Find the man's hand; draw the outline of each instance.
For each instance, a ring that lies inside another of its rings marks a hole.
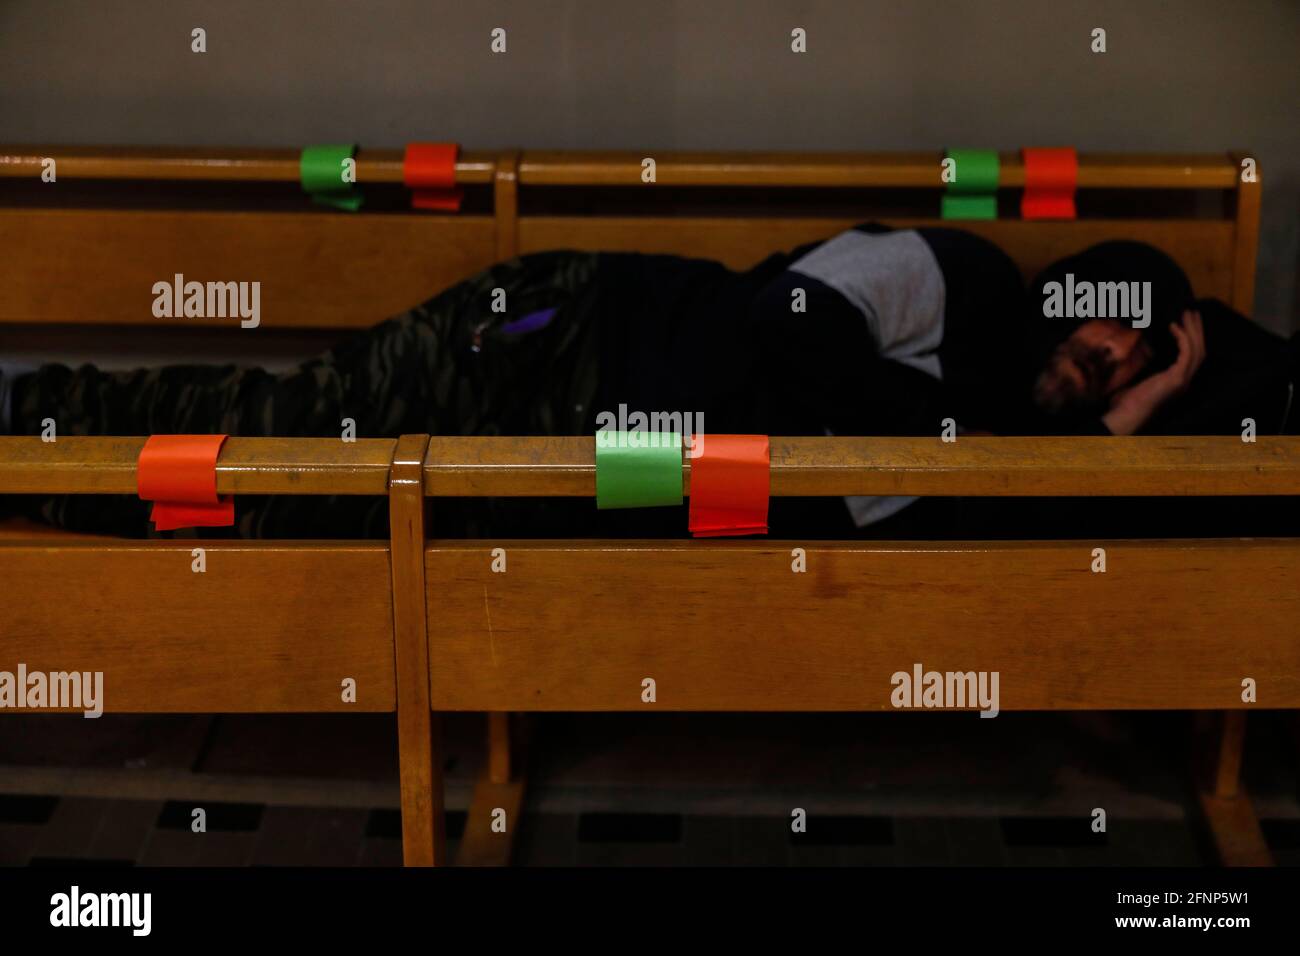
[[[1178,344],[1178,354],[1174,363],[1168,368],[1114,394],[1108,411],[1101,420],[1114,435],[1132,435],[1148,421],[1160,406],[1172,398],[1186,391],[1205,357],[1205,342],[1200,313],[1190,310],[1183,313],[1181,323],[1174,323],[1169,327]]]

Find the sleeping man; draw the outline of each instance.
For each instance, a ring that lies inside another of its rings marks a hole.
[[[794,435],[939,435],[950,418],[961,432],[1011,434],[1235,433],[1242,407],[1259,419],[1261,434],[1283,426],[1276,390],[1289,374],[1280,341],[1212,300],[1196,303],[1184,274],[1160,251],[1134,242],[1106,243],[1050,267],[1026,292],[1015,264],[992,243],[956,229],[891,230],[868,224],[738,272],[714,262],[669,256],[565,252],[534,254],[500,264],[286,372],[193,364],[123,372],[49,365],[0,379],[0,433],[35,435],[53,418],[59,436],[218,433],[243,436],[339,437],[349,417],[359,437],[388,437],[410,432],[465,435],[593,434],[602,411],[688,412],[710,432]],[[436,515],[439,535],[608,533],[638,528],[636,516],[576,508],[577,502],[521,500],[448,502]],[[246,536],[378,536],[386,533],[385,502],[367,499],[239,498],[236,533]],[[844,501],[773,500],[773,532],[819,529],[833,535],[874,528],[908,508],[912,499],[851,498]],[[24,503],[33,515],[65,528],[132,535],[147,533],[147,505],[134,499],[63,496]],[[1044,291],[1067,277],[1072,289],[1083,283],[1149,282],[1141,319],[1076,310],[1073,319],[1053,316]],[[1193,383],[1216,363],[1215,388],[1201,394]]]

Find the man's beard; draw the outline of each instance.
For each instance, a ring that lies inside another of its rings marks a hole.
[[[1033,389],[1033,400],[1040,409],[1050,415],[1062,415],[1079,416],[1098,411],[1105,406],[1104,396],[1094,384],[1108,379],[1111,370],[1104,353],[1074,346],[1067,341],[1053,351],[1046,366],[1038,376]],[[1075,377],[1060,370],[1072,364],[1085,375],[1085,383],[1082,389],[1075,385]]]

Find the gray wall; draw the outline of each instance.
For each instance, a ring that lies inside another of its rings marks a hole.
[[[473,147],[704,149],[939,149],[948,144],[1001,148],[1068,143],[1098,151],[1255,151],[1266,184],[1256,317],[1278,330],[1297,328],[1297,222],[1300,218],[1300,138],[1295,117],[1300,95],[1300,4],[1292,0],[1101,0],[1085,3],[1033,0],[521,0],[509,3],[447,0],[0,0],[0,142],[292,145],[341,139],[392,147],[414,139],[451,139]],[[509,31],[506,55],[489,52],[489,30],[500,25]],[[808,54],[791,54],[788,35],[795,25],[808,30]],[[208,30],[208,53],[191,54],[189,34],[194,25]],[[1089,34],[1098,25],[1108,31],[1108,53],[1091,54]]]

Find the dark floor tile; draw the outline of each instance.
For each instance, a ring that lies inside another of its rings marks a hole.
[[[43,856],[31,858],[30,865],[34,867],[74,867],[78,869],[93,868],[118,868],[135,866],[135,861],[130,859],[60,857]]]
[[[951,866],[953,856],[944,821],[938,818],[899,818],[894,823],[894,829],[900,852],[900,864],[911,866]]]
[[[659,842],[639,842],[629,843],[607,842],[581,842],[577,843],[577,861],[579,866],[684,866],[685,848],[681,843]]]
[[[49,821],[59,801],[58,796],[42,795],[0,794],[0,824],[44,824]]]
[[[459,840],[463,837],[468,818],[467,812],[462,810],[455,810],[445,812],[445,832],[448,840]]]
[[[41,833],[33,850],[33,856],[58,858],[63,857],[82,857],[90,855],[94,838],[100,828],[103,817],[111,801],[79,797],[65,797],[60,800],[52,815],[41,829]]]
[[[1108,867],[1141,866],[1147,865],[1144,854],[1140,847],[1131,848],[1119,846],[1112,842],[1108,845],[1092,847],[1063,847],[1057,848],[1062,856],[1063,864],[1070,867]]]
[[[188,830],[166,829],[155,829],[150,832],[141,850],[136,863],[142,866],[197,866],[202,846],[202,842],[209,834],[195,833]]]
[[[206,812],[206,832],[250,832],[258,830],[265,808],[264,804],[184,801],[169,801],[163,805],[155,825],[159,830],[183,830],[191,833],[195,819],[194,811],[201,808]]]
[[[238,831],[211,831],[201,834],[194,834],[198,839],[198,853],[195,865],[221,867],[244,867],[250,865],[254,849],[260,836],[260,832]]]
[[[88,851],[91,857],[137,859],[160,813],[162,804],[156,801],[122,800],[109,800],[106,804],[99,826]]]
[[[43,828],[40,824],[14,823],[0,823],[0,865],[9,866],[22,866],[28,863],[35,845]]]
[[[402,856],[402,845],[400,840],[364,838],[361,843],[358,866],[381,867],[401,866],[403,861]]]
[[[1300,849],[1282,849],[1280,850],[1273,850],[1272,853],[1275,865],[1279,867],[1300,867]]]
[[[265,812],[251,860],[260,865],[289,866],[351,866],[357,863],[369,812],[358,808],[332,808],[271,806]]]
[[[693,866],[728,866],[734,864],[734,818],[727,816],[699,815],[686,815],[683,820],[685,852],[684,865]]]
[[[732,854],[735,865],[752,866],[787,866],[790,861],[790,819],[782,817],[737,817],[732,820]]]
[[[842,867],[892,867],[900,865],[901,848],[896,845],[860,845],[838,847],[834,848],[834,865]]]
[[[520,824],[515,851],[515,862],[520,865],[533,866],[574,866],[577,861],[576,849],[578,818],[576,814],[545,814],[525,811]]]
[[[1082,815],[1077,817],[1002,817],[1000,821],[1005,844],[1010,847],[1074,847],[1103,846],[1107,844],[1107,833],[1093,833],[1091,817]]]
[[[625,813],[584,813],[579,817],[578,832],[578,842],[586,844],[614,843],[621,844],[677,844],[681,842],[683,829],[681,814]]]
[[[1275,851],[1281,851],[1300,850],[1300,819],[1267,819],[1259,821],[1269,848]]]
[[[1007,862],[999,819],[992,817],[954,817],[943,820],[952,856],[951,863],[957,866],[1004,866]]]
[[[376,808],[369,811],[365,825],[364,836],[370,838],[400,841],[402,836],[401,815],[399,810],[384,808]]]
[[[794,866],[832,867],[840,865],[839,848],[833,845],[825,845],[790,843],[787,849],[787,856],[788,864]]]
[[[1196,866],[1200,861],[1194,847],[1192,832],[1182,821],[1152,821],[1111,816],[1105,842],[1091,845],[1060,847],[1067,865],[1077,867]]]
[[[889,817],[808,814],[806,832],[798,833],[786,827],[791,844],[805,846],[889,846],[895,843],[894,822]]]
[[[1035,867],[1054,867],[1067,865],[1065,852],[1061,847],[1047,846],[1019,845],[1021,846],[1006,846],[1007,863],[1012,866]]]
[[[1062,845],[1061,850],[1068,866],[1199,866],[1205,864],[1197,845],[1197,836],[1186,822],[1163,819],[1138,819],[1110,817],[1105,834],[1098,834],[1099,842],[1092,844]]]
[[[1134,830],[1134,840],[1138,845],[1141,857],[1130,860],[1128,845],[1116,847],[1117,865],[1135,865],[1172,867],[1189,866],[1203,866],[1210,862],[1201,850],[1197,834],[1193,832],[1193,827],[1185,821],[1136,821],[1131,825]],[[1127,836],[1128,822],[1118,830],[1112,825],[1110,835],[1115,843]]]

